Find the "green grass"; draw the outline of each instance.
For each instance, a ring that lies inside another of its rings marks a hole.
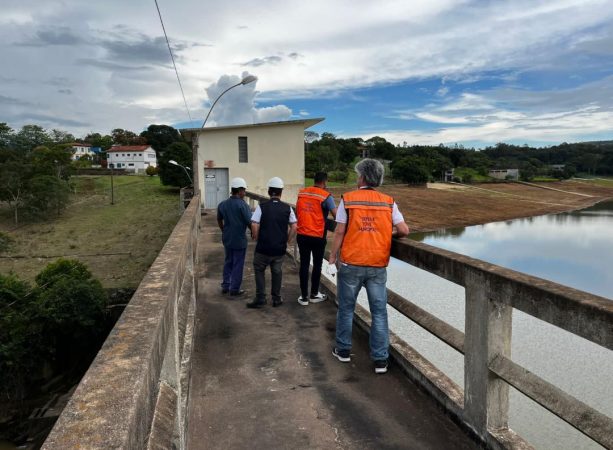
[[[111,193],[109,176],[82,176],[73,178],[76,194],[72,195],[71,203],[60,217],[53,217],[46,222],[24,223],[15,229],[11,213],[6,207],[0,206],[0,230],[12,237],[15,242],[11,249],[0,258],[0,273],[14,272],[23,279],[31,280],[49,263],[62,256],[77,259],[85,263],[106,288],[136,288],[179,219],[179,194],[175,188],[161,186],[159,177],[127,176],[117,176],[113,177],[114,191],[114,205],[110,204]]]
[[[561,181],[557,178],[555,178],[544,176],[536,176],[530,181],[537,182],[554,182]]]
[[[349,171],[348,176],[347,182],[346,183],[342,183],[328,180],[327,185],[330,187],[348,186],[352,186],[355,185],[357,180],[355,171]],[[313,178],[305,178],[305,187],[313,186],[314,182]]]

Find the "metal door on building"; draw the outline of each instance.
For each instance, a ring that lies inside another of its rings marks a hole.
[[[205,169],[204,175],[205,179],[204,187],[205,193],[205,208],[210,209],[216,208],[220,202],[228,198],[229,194],[229,188],[228,169],[226,168],[220,169],[217,168],[213,169]]]

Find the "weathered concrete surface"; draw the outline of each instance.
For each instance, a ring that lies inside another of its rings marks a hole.
[[[375,375],[369,358],[366,335],[355,327],[351,364],[340,363],[331,354],[334,336],[336,306],[329,301],[304,307],[296,302],[299,292],[297,271],[289,260],[285,263],[283,291],[285,302],[279,309],[268,304],[263,310],[251,310],[244,307],[250,296],[239,299],[221,295],[219,287],[223,257],[220,235],[212,215],[204,217],[201,241],[201,261],[205,270],[199,286],[192,366],[187,445],[189,449],[231,449],[364,448],[457,449],[478,447],[448,416],[437,407],[435,401],[409,381],[397,366],[392,366],[386,375]],[[251,261],[253,246],[247,252],[244,288],[253,296],[254,285]]]

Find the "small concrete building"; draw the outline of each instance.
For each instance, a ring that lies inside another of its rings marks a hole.
[[[267,181],[274,176],[282,177],[285,186],[282,199],[291,203],[295,203],[298,191],[304,186],[304,130],[324,120],[323,118],[315,118],[275,122],[229,126],[186,129],[179,130],[192,144],[193,148],[198,151],[194,163],[194,182],[198,184],[204,208],[216,208],[219,203],[227,198],[230,192],[229,181],[235,177],[243,177],[247,182],[248,190],[263,195],[267,194]]]
[[[519,180],[519,169],[503,169],[501,170],[497,169],[495,170],[490,170],[488,173],[489,176],[497,179],[506,180],[508,179],[513,180]]]
[[[133,145],[131,146],[114,146],[107,150],[107,166],[110,167],[123,169],[137,173],[145,171],[148,166],[157,167],[156,151],[151,146],[147,145]]]

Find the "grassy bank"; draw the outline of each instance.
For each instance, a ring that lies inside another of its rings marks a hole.
[[[158,177],[114,176],[114,205],[110,205],[111,195],[110,176],[82,176],[73,178],[76,192],[72,197],[70,205],[60,216],[44,222],[26,223],[15,229],[11,213],[7,208],[0,208],[0,230],[10,235],[16,241],[11,250],[0,257],[0,273],[14,272],[23,279],[32,280],[35,275],[50,262],[60,257],[75,258],[85,263],[106,288],[136,287],[157,255],[179,218],[179,197],[177,189],[161,186]]]

